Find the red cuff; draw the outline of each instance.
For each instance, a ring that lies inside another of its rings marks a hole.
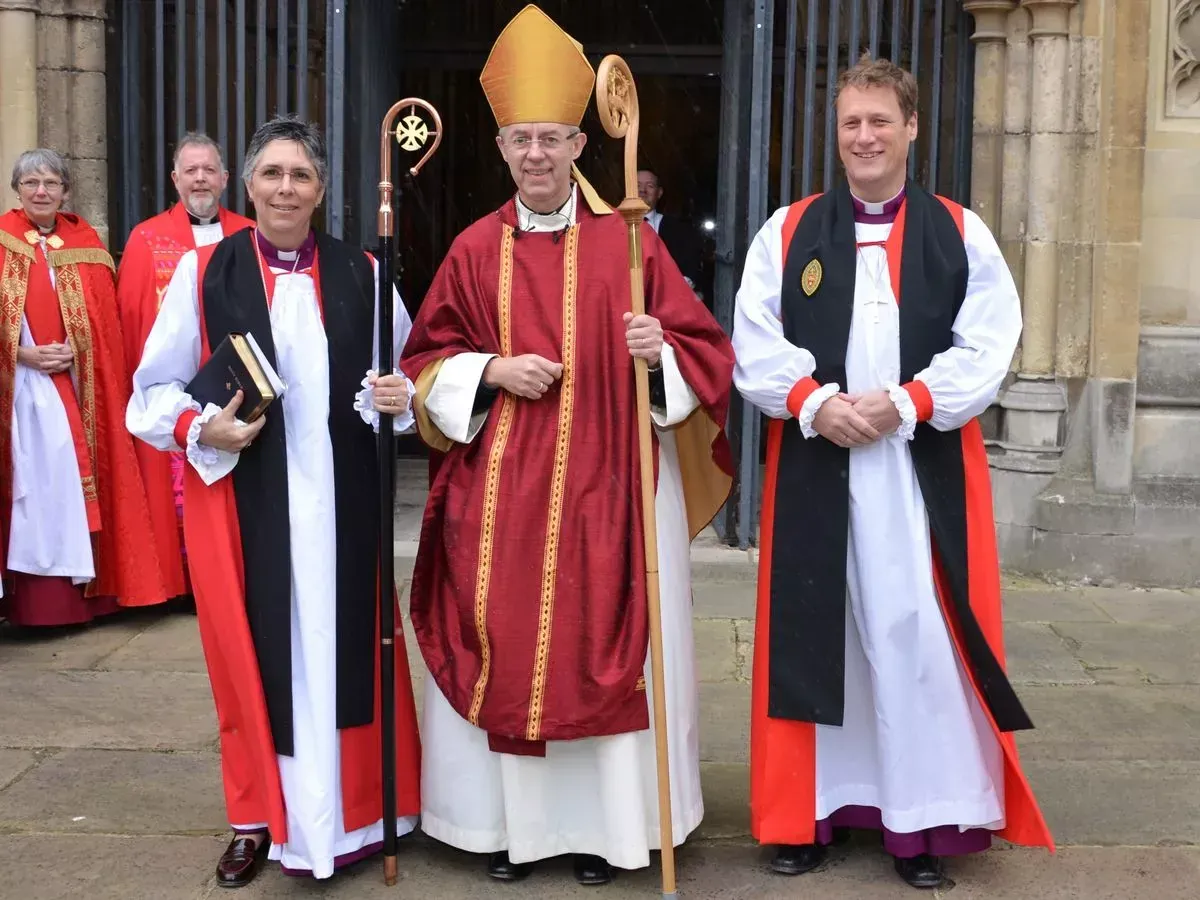
[[[186,450],[188,433],[192,423],[199,414],[199,412],[193,409],[187,409],[178,417],[174,430],[174,438],[177,446]]]
[[[821,386],[813,377],[806,377],[798,380],[789,393],[786,402],[787,409],[794,418],[799,418],[803,406],[809,396]]]
[[[901,386],[909,393],[916,409],[918,422],[927,422],[932,418],[934,407],[932,398],[928,388],[922,381],[914,380]]]

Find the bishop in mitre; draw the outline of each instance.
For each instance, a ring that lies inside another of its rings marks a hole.
[[[614,868],[644,868],[660,845],[648,643],[648,620],[633,358],[645,358],[651,370],[657,515],[674,840],[681,842],[701,821],[696,681],[690,605],[689,542],[710,520],[728,493],[728,448],[721,431],[732,381],[732,347],[647,224],[643,228],[646,316],[632,316],[626,227],[574,167],[587,139],[579,128],[596,80],[581,47],[534,5],[523,9],[501,33],[481,74],[483,88],[499,127],[497,146],[515,181],[515,196],[457,236],[415,320],[400,366],[416,386],[415,411],[421,436],[438,452],[412,585],[412,620],[428,671],[423,710],[422,829],[440,841],[488,857],[488,874],[508,881],[528,875],[537,860],[571,854],[579,883],[605,883]]]

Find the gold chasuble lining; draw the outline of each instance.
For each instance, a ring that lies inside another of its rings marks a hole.
[[[546,531],[546,542],[543,564],[540,615],[526,736],[529,741],[539,741],[550,648],[558,552],[574,402],[575,313],[577,288],[577,254],[579,239],[579,227],[576,223],[567,232],[564,263],[562,358],[563,370],[560,393],[559,426],[556,444]]]
[[[487,630],[487,604],[492,564],[492,554],[502,462],[515,411],[515,397],[507,392],[503,392],[499,420],[489,456],[481,520],[475,600],[475,622],[480,648],[480,673],[475,685],[467,721],[478,727],[478,719],[490,673],[491,651]],[[502,239],[498,292],[498,309],[501,356],[511,357],[511,296],[513,261],[514,229],[505,224]]]

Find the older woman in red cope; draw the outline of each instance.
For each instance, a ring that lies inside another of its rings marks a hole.
[[[0,217],[0,576],[0,615],[17,625],[32,626],[79,624],[124,605],[145,605],[166,600],[158,563],[150,540],[148,510],[131,440],[122,423],[130,387],[116,315],[112,259],[94,229],[79,216],[62,211],[72,186],[67,162],[54,150],[34,149],[19,155],[10,180],[20,205]]]

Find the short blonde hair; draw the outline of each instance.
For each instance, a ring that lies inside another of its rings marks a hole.
[[[887,59],[876,59],[871,57],[869,53],[864,53],[855,65],[841,73],[837,81],[835,91],[835,104],[837,98],[845,88],[852,87],[861,89],[883,87],[892,89],[896,94],[904,121],[908,122],[917,112],[918,88],[915,78],[911,73]]]

